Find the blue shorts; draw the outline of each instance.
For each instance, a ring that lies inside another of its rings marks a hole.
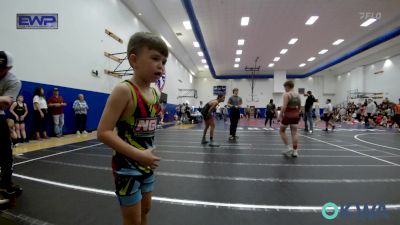
[[[114,173],[116,192],[117,197],[121,206],[130,206],[135,204],[141,201],[142,197],[142,193],[148,193],[153,191],[155,177],[153,173],[149,174],[134,175],[130,175],[122,174],[114,171]]]

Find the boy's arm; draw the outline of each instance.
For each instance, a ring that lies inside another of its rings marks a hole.
[[[129,102],[131,95],[129,88],[124,84],[118,84],[114,89],[111,94],[107,102],[102,115],[97,131],[97,136],[99,140],[116,151],[130,158],[134,159],[139,162],[144,166],[149,166],[153,168],[157,167],[156,161],[159,161],[159,158],[154,156],[150,150],[142,151],[137,149],[125,142],[114,132],[114,128],[118,120],[122,115]]]

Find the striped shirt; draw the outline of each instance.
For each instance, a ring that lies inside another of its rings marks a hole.
[[[87,109],[89,108],[85,100],[81,101],[79,100],[75,100],[73,104],[73,109],[75,110],[75,114],[87,114]]]

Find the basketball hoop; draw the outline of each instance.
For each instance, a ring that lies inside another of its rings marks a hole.
[[[260,97],[259,99],[256,94],[252,96],[250,94],[246,99],[247,102],[259,102],[260,101]]]

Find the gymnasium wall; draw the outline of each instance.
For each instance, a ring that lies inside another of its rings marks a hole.
[[[360,91],[367,92],[382,92],[390,101],[397,102],[400,97],[399,80],[400,82],[400,55],[394,57],[361,67],[356,68],[351,71],[347,73],[336,76],[337,83],[336,84],[337,91],[335,97],[335,102],[339,103],[345,101],[347,97],[348,91],[356,89]]]
[[[108,95],[112,89],[121,79],[103,74],[104,69],[113,70],[118,64],[104,56],[104,52],[114,53],[126,51],[126,46],[130,36],[135,32],[148,30],[124,4],[117,0],[72,0],[68,1],[54,0],[41,0],[39,5],[37,1],[25,0],[17,1],[10,1],[4,6],[0,7],[0,12],[2,19],[0,26],[1,33],[0,38],[0,49],[10,51],[14,57],[14,66],[12,70],[23,82],[23,88],[22,92],[26,98],[27,104],[32,101],[31,95],[36,86],[43,86],[47,92],[54,86],[59,87],[61,95],[70,103],[66,109],[66,132],[74,132],[74,124],[71,106],[78,93],[84,93],[88,97],[88,102],[91,107],[88,119],[88,125],[90,129],[95,129]],[[166,66],[167,78],[164,90],[168,95],[168,102],[172,104],[178,104],[178,88],[192,88],[189,73],[171,53]],[[16,29],[16,13],[57,13],[59,18],[58,29],[52,30],[40,30]],[[112,31],[124,41],[123,45],[105,34],[105,29]],[[128,63],[123,63],[120,69],[128,69]],[[98,70],[98,76],[92,75],[92,70]]]
[[[224,80],[217,80],[210,78],[199,77],[195,79],[195,87],[198,91],[199,98],[195,101],[197,106],[200,101],[206,102],[217,97],[213,95],[213,86],[218,85],[226,85],[227,91],[227,98],[232,95],[232,91],[235,87],[239,88],[239,96],[241,96],[243,100],[243,106],[254,106],[257,108],[265,108],[271,98],[273,99],[275,104],[278,106],[282,105],[282,99],[283,93],[273,93],[273,79],[256,79],[254,87],[254,96],[253,100],[259,100],[257,101],[251,101],[251,80],[247,79],[233,80],[234,79]],[[332,97],[332,91],[324,91],[324,77],[311,77],[313,78],[299,79],[294,79],[296,92],[300,88],[305,88],[305,91],[311,90],[316,98],[323,102],[328,98]],[[304,106],[305,98],[302,94],[302,103]],[[228,103],[226,99],[225,104]]]
[[[400,76],[400,55],[388,59],[377,62],[373,64],[355,68],[348,72],[340,75],[334,74],[329,74],[321,76],[314,76],[303,79],[294,79],[296,92],[300,88],[305,88],[305,91],[311,90],[315,97],[319,99],[320,107],[324,107],[327,99],[331,99],[334,105],[342,104],[346,101],[349,91],[356,89],[361,92],[383,92],[385,97],[392,101],[397,102],[400,97],[400,90],[399,86]],[[199,98],[195,101],[197,106],[200,101],[206,102],[216,97],[213,94],[213,86],[218,85],[227,85],[227,96],[232,95],[232,89],[236,87],[240,89],[239,94],[243,99],[243,106],[249,105],[258,108],[264,108],[271,97],[277,106],[282,105],[282,93],[273,93],[273,79],[255,79],[254,93],[259,102],[251,101],[251,81],[247,79],[233,80],[216,80],[206,74],[202,74],[195,79],[195,87],[198,91]],[[304,105],[306,97],[302,96],[302,104]]]

